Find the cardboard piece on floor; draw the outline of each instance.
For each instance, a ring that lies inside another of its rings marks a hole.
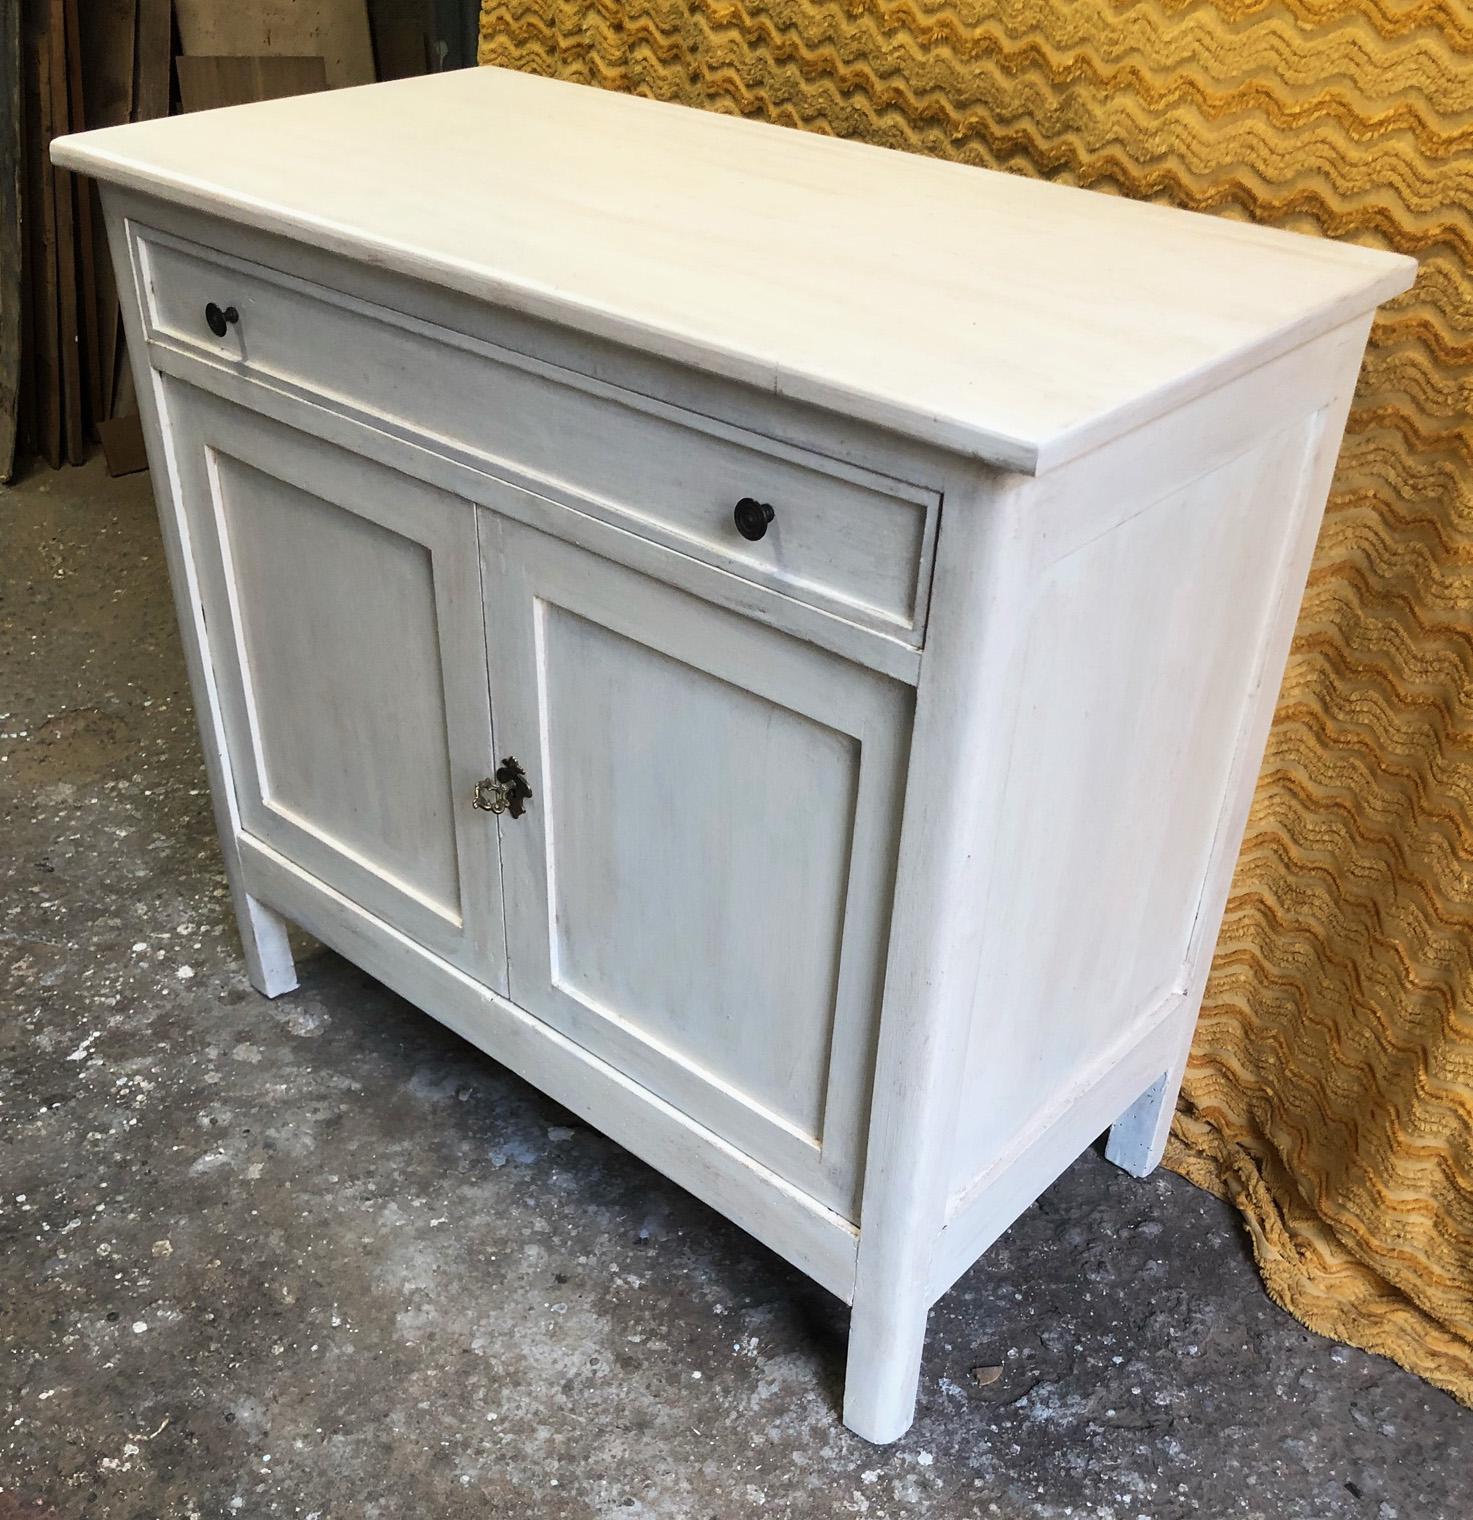
[[[125,339],[120,328],[116,372],[116,386],[111,416],[124,417],[139,412],[134,378]]]
[[[107,473],[111,478],[147,470],[148,465],[140,419],[137,414],[110,418],[100,423],[98,429],[104,451]]]

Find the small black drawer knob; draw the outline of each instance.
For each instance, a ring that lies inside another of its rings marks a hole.
[[[208,326],[216,337],[224,337],[230,325],[238,322],[239,316],[237,308],[233,306],[223,308],[211,301],[205,308],[205,315]]]
[[[775,515],[773,507],[750,497],[740,499],[734,508],[733,519],[738,532],[746,539],[754,542],[762,539]]]

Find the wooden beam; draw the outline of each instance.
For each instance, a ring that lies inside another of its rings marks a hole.
[[[134,61],[137,32],[137,0],[88,0],[88,24],[80,30],[81,61],[88,127],[102,127],[126,123],[132,114]],[[95,182],[88,181],[87,192],[91,219],[98,357],[99,424],[112,414],[121,334],[117,294]]]
[[[63,394],[63,431],[66,459],[74,465],[85,461],[86,448],[83,410],[75,229],[75,182],[67,170],[53,169],[55,217],[55,248],[59,352]],[[49,0],[49,62],[53,135],[65,135],[70,127],[65,0]]]
[[[96,437],[96,426],[103,416],[102,369],[100,358],[95,245],[93,221],[94,185],[88,180],[73,180],[72,195],[76,234],[74,250],[77,295],[79,364],[81,380],[82,424],[85,438]],[[64,0],[65,50],[69,104],[69,131],[83,131],[93,124],[89,118],[83,78],[81,34],[77,0]]]
[[[168,115],[169,106],[170,65],[172,50],[172,23],[171,0],[138,0],[134,106],[133,119],[144,120]]]
[[[31,317],[30,371],[27,378],[36,451],[54,468],[60,467],[62,456],[59,333],[57,302],[54,179],[46,153],[53,133],[49,12],[43,0],[25,6],[25,45],[23,52],[35,66],[23,71],[26,88],[26,200],[31,224],[26,250],[28,257],[28,307]]]
[[[23,277],[21,205],[22,161],[21,138],[20,14],[18,2],[0,7],[0,481],[8,481],[13,477],[18,438],[23,326]]]

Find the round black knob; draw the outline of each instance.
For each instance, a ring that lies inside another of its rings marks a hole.
[[[239,314],[237,308],[231,306],[223,309],[214,302],[209,302],[205,309],[205,316],[208,325],[214,336],[224,338],[229,325],[239,322]]]
[[[763,538],[775,515],[773,507],[750,497],[740,499],[734,508],[733,519],[738,532],[749,541],[757,541]]]

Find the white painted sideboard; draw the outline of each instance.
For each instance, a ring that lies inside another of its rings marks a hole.
[[[911,1422],[927,1309],[1067,1164],[1107,1127],[1111,1158],[1142,1175],[1159,1162],[1371,314],[1413,276],[1408,259],[503,72],[485,69],[128,126],[57,141],[56,162],[100,179],[223,848],[252,982],[269,997],[296,985],[284,924],[295,921],[703,1198],[853,1306],[844,1420],[862,1436],[888,1442]]]

